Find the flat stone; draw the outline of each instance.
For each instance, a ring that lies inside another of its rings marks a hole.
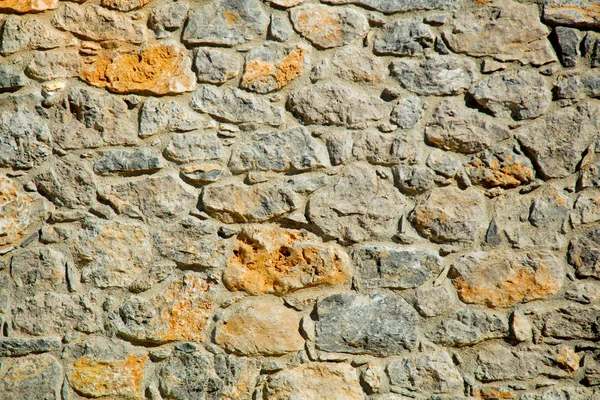
[[[377,34],[373,46],[373,51],[379,55],[412,56],[423,55],[425,48],[429,48],[433,46],[435,37],[429,27],[422,23],[420,19],[399,19],[386,23]]]
[[[412,223],[419,233],[436,243],[474,241],[488,225],[484,196],[475,189],[460,190],[455,187],[451,186],[434,190],[425,200],[415,207],[409,218]]]
[[[311,125],[315,124],[345,126],[350,126],[375,120],[381,120],[384,116],[384,104],[381,99],[358,92],[348,87],[335,83],[323,83],[325,84],[308,85],[292,91],[288,99],[288,105],[292,113],[305,124]],[[339,102],[341,98],[347,99],[343,102]]]
[[[68,50],[70,51],[50,52],[36,52],[26,68],[27,75],[39,81],[47,81],[70,78],[79,76],[81,64],[80,56],[77,50]]]
[[[24,19],[10,15],[4,22],[2,33],[2,39],[0,47],[0,52],[4,55],[12,54],[20,51],[37,50],[46,50],[68,45],[69,41],[66,35],[54,29],[41,21],[34,19]]]
[[[536,354],[519,351],[512,351],[509,348],[496,344],[478,352],[476,362],[475,378],[483,382],[490,382],[515,379],[519,380],[536,379],[540,373],[539,366],[543,361],[539,355],[536,359]]]
[[[356,82],[365,83],[376,84],[382,81],[387,74],[387,72],[383,62],[378,58],[358,47],[352,46],[348,46],[336,51],[332,60],[333,72],[340,78]]]
[[[530,64],[537,66],[546,64],[557,60],[547,37],[550,32],[548,28],[539,21],[539,10],[536,4],[523,4],[512,2],[497,3],[490,7],[481,8],[479,13],[463,13],[463,18],[459,19],[452,33],[444,32],[444,38],[453,52],[466,54],[477,57],[490,56],[499,61],[519,61],[522,65]]]
[[[400,296],[386,292],[372,292],[368,295],[352,293],[342,293],[329,296],[317,302],[315,310],[316,320],[316,347],[324,351],[357,354],[369,354],[383,357],[405,353],[416,348],[417,341],[419,317],[415,310]]]
[[[65,277],[67,257],[61,252],[50,247],[45,247],[41,248],[24,250],[18,253],[13,256],[10,263],[10,274],[15,283],[16,287],[20,288],[25,287],[35,287],[36,290],[58,288],[63,288],[66,283]]]
[[[408,96],[398,101],[393,108],[390,115],[390,121],[403,129],[409,129],[415,127],[421,118],[425,110],[425,106],[419,97],[415,96]]]
[[[598,323],[597,321],[600,309],[587,305],[573,305],[554,310],[543,315],[544,321],[542,332],[543,336],[566,339],[579,339],[598,340]]]
[[[597,28],[600,24],[600,12],[597,7],[597,3],[593,0],[546,0],[543,4],[543,10],[542,17],[543,21],[552,25],[564,25],[585,28]]]
[[[10,366],[3,377],[0,381],[0,388],[6,400],[36,400],[40,399],[57,400],[61,399],[61,390],[63,369],[59,361],[50,355],[45,354],[43,355],[31,355],[20,359],[15,363]]]
[[[391,68],[392,74],[404,88],[414,93],[421,95],[453,95],[460,94],[466,91],[480,77],[475,64],[472,60],[448,56],[433,56],[424,60],[393,60]]]
[[[517,138],[526,151],[532,158],[538,167],[543,179],[565,177],[575,172],[584,152],[592,143],[597,135],[598,117],[599,109],[596,103],[589,102],[561,109],[536,120],[517,131]]]
[[[596,228],[588,232],[575,236],[569,245],[568,256],[569,263],[574,266],[577,272],[578,276],[585,277],[591,277],[600,278],[600,229]]]
[[[223,168],[220,164],[210,163],[200,163],[199,165],[195,165],[181,168],[180,172],[183,179],[192,183],[193,184],[201,184],[201,185],[218,181],[223,175]]]
[[[416,288],[424,283],[434,274],[439,272],[441,260],[436,253],[426,250],[387,245],[363,245],[354,249],[353,258],[357,268],[359,286],[367,288],[379,288],[402,289]]]
[[[600,203],[600,195],[595,191],[584,191],[578,196],[573,208],[570,219],[573,226],[589,224],[600,221],[600,210],[598,206]]]
[[[446,351],[438,351],[422,353],[406,357],[392,361],[387,368],[388,375],[392,386],[419,392],[442,394],[447,393],[462,392],[464,383],[461,374]]]
[[[73,208],[82,207],[86,207],[92,204],[96,196],[96,190],[93,177],[93,173],[87,164],[77,162],[64,162],[61,160],[57,160],[56,164],[45,171],[34,176],[34,181],[40,194],[46,197],[59,207]]]
[[[362,400],[364,395],[359,382],[357,373],[349,364],[341,363],[305,363],[295,367],[289,368],[268,376],[265,391],[266,398],[273,399],[291,399],[299,396],[306,400],[318,400],[323,398],[353,400]]]
[[[482,108],[497,117],[511,117],[518,120],[537,118],[545,113],[552,100],[552,94],[546,84],[544,78],[535,71],[523,70],[511,70],[494,74],[471,88],[468,93]]]
[[[240,355],[281,355],[292,352],[296,352],[304,349],[304,340],[299,332],[299,326],[300,316],[294,311],[284,306],[282,300],[262,298],[257,301],[253,300],[245,301],[233,310],[227,310],[227,315],[217,323],[215,334],[215,342],[230,352]]]
[[[343,284],[349,277],[349,258],[342,248],[332,243],[323,243],[317,236],[305,231],[284,229],[273,227],[246,227],[239,233],[231,255],[227,261],[227,266],[223,274],[223,282],[230,291],[244,291],[250,295],[271,294],[280,296],[299,289],[317,286],[334,286]]]
[[[217,49],[198,48],[195,54],[194,61],[194,68],[198,81],[207,83],[220,84],[236,77],[241,73],[243,62],[243,57],[237,53],[228,52]]]
[[[202,127],[204,120],[199,114],[176,102],[172,101],[163,101],[149,97],[143,104],[139,116],[139,136],[143,138],[151,136],[159,133],[172,132],[182,132],[196,130]]]
[[[37,115],[32,113],[18,112],[5,112],[0,113],[0,167],[5,167],[21,169],[29,169],[39,165],[47,159],[51,152],[49,147],[50,137],[50,131],[46,123]]]
[[[234,89],[230,88],[222,89],[207,85],[203,85],[193,94],[190,105],[194,110],[207,113],[228,122],[237,123],[251,122],[275,126],[283,125],[285,112],[281,106],[272,105],[265,99],[238,89]]]
[[[132,151],[126,150],[113,150],[103,151],[99,153],[100,159],[94,163],[93,169],[96,174],[103,175],[117,174],[126,175],[153,173],[164,167],[164,163],[160,156],[145,148],[141,148]]]
[[[220,0],[204,5],[189,13],[187,22],[183,32],[182,41],[189,45],[214,45],[230,47],[250,41],[262,36],[266,31],[270,19],[263,9],[259,0]]]
[[[307,129],[303,127],[298,127],[283,131],[263,132],[254,133],[243,139],[236,141],[232,149],[228,165],[229,169],[235,174],[250,171],[271,171],[291,173],[304,172],[329,166],[329,158],[325,145],[318,140],[312,137]]]
[[[347,8],[335,8],[322,5],[307,4],[292,8],[290,11],[290,17],[295,30],[299,33],[316,47],[322,49],[338,47],[345,45],[366,34],[369,28],[367,20],[365,16],[353,9]]]
[[[57,337],[50,337],[46,338],[37,338],[33,339],[23,338],[0,338],[0,357],[19,357],[31,354],[36,354],[48,352],[56,350],[61,347],[61,340]]]
[[[510,188],[528,184],[534,179],[535,171],[531,162],[527,157],[517,154],[506,148],[496,148],[486,150],[473,157],[465,167],[467,174],[474,185],[480,185],[487,188],[499,187]]]
[[[325,0],[324,3],[335,4],[356,4],[361,6],[388,14],[418,10],[439,10],[456,8],[457,0]]]
[[[82,80],[96,87],[105,87],[112,92],[121,93],[132,93],[150,95],[158,95],[175,94],[193,91],[196,87],[196,78],[191,69],[192,61],[188,54],[186,48],[176,42],[151,42],[133,53],[123,53],[117,50],[104,51],[84,62],[80,76]]]
[[[509,328],[508,319],[505,314],[488,312],[472,309],[465,308],[457,311],[440,322],[426,336],[434,342],[443,345],[455,347],[460,347],[473,345],[486,340],[507,337]]]
[[[215,133],[204,134],[194,133],[175,134],[167,145],[164,151],[165,157],[177,163],[185,163],[195,161],[213,161],[222,159],[224,156],[224,150],[220,140]]]
[[[37,2],[33,2],[25,0],[2,0],[0,3],[0,11],[9,13],[12,12],[23,14],[21,13],[37,13],[42,12],[48,10],[56,9],[59,3],[58,0],[42,0]]]
[[[324,187],[316,191],[309,200],[307,215],[311,222],[320,228],[326,236],[337,238],[352,242],[358,242],[370,239],[383,239],[391,237],[396,233],[398,221],[403,211],[406,200],[393,186],[391,182],[380,178],[371,167],[363,163],[355,163],[344,168],[337,176],[333,185]]]
[[[115,10],[126,12],[138,9],[143,7],[152,0],[101,0],[100,4],[104,7]]]

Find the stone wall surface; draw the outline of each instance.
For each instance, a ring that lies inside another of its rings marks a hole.
[[[456,400],[461,399],[600,400],[600,68],[600,0],[0,0],[0,400],[148,399],[153,400]]]

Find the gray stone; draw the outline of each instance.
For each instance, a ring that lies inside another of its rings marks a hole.
[[[394,106],[391,112],[390,121],[403,129],[409,129],[415,127],[424,113],[424,106],[420,98],[416,96],[409,96],[398,101]]]
[[[234,174],[250,171],[271,171],[292,173],[303,172],[329,166],[327,149],[321,142],[313,138],[306,128],[300,127],[282,131],[253,133],[247,140],[238,140],[232,148],[228,166]]]
[[[341,78],[356,82],[362,82],[376,84],[383,80],[387,74],[387,70],[382,61],[378,58],[360,48],[352,46],[349,46],[339,50],[334,54],[332,62],[334,73]]]
[[[143,138],[151,136],[155,134],[167,132],[181,132],[190,131],[201,128],[203,124],[203,119],[201,116],[178,103],[173,101],[163,101],[152,98],[149,98],[144,102],[140,112],[139,121],[139,136]]]
[[[584,152],[593,142],[597,135],[598,117],[599,108],[596,103],[589,102],[558,110],[525,126],[517,131],[517,138],[528,154],[530,154],[538,168],[538,171],[544,179],[565,177],[575,172]]]
[[[93,169],[96,174],[103,175],[115,174],[130,175],[152,173],[164,167],[164,164],[161,158],[148,149],[142,148],[131,151],[125,150],[112,150],[100,152],[100,159],[94,163]]]
[[[457,311],[437,324],[426,336],[435,343],[455,347],[469,346],[490,339],[507,337],[509,328],[508,319],[505,314],[489,312],[465,308]]]
[[[585,277],[591,277],[600,278],[600,228],[596,228],[588,232],[575,236],[569,245],[568,256],[569,263],[575,267],[578,276]]]
[[[68,45],[68,40],[67,36],[45,24],[44,22],[34,19],[25,19],[14,16],[9,16],[4,23],[2,31],[2,39],[0,47],[0,52],[4,55],[12,54],[20,51],[35,50],[46,50],[63,46]]]
[[[148,21],[148,26],[154,31],[156,38],[164,38],[169,36],[168,31],[173,31],[183,26],[188,14],[189,4],[184,2],[178,2],[176,3],[170,3],[162,6],[156,7],[151,11]]]
[[[588,224],[600,221],[600,209],[597,204],[600,204],[600,195],[595,191],[584,191],[578,196],[573,208],[570,219],[573,226]]]
[[[195,54],[193,66],[197,76],[198,82],[218,84],[224,83],[229,80],[234,78],[240,74],[243,62],[243,57],[236,53],[232,53],[216,49],[199,48]]]
[[[79,54],[77,50],[71,50],[67,51],[36,52],[25,70],[28,76],[40,81],[49,81],[57,79],[64,79],[78,76],[81,62]]]
[[[573,67],[576,65],[579,54],[579,49],[580,39],[578,34],[578,30],[566,27],[556,27],[554,30],[554,35],[556,42],[556,44],[561,63],[566,67]]]
[[[8,64],[0,65],[0,93],[5,92],[10,92],[15,91],[21,88],[27,84],[27,80],[22,70]]]
[[[403,165],[397,165],[392,168],[396,186],[405,194],[410,195],[421,194],[434,187],[434,183],[435,173],[430,169],[426,167]]]
[[[493,345],[483,350],[479,351],[477,355],[476,364],[475,377],[482,382],[489,382],[505,380],[521,380],[534,379],[540,374],[539,367],[542,362],[542,357],[536,357],[535,353],[530,353],[518,351],[513,351],[506,347],[499,345]]]
[[[352,151],[354,144],[351,134],[346,131],[337,131],[331,133],[326,136],[326,145],[332,165],[338,165],[342,164],[352,156]]]
[[[584,91],[584,86],[582,80],[582,76],[574,74],[562,74],[557,76],[552,91],[556,99],[577,99],[581,98],[585,96]]]
[[[443,284],[445,285],[420,288],[415,293],[415,309],[424,317],[433,317],[445,314],[454,308],[456,301],[456,297],[455,290],[448,284]]]
[[[405,248],[397,246],[383,245],[363,245],[354,249],[353,256],[357,269],[359,286],[367,288],[380,288],[402,289],[415,288],[423,284],[434,274],[439,273],[441,260],[439,256],[431,251],[412,248]]]
[[[542,115],[551,103],[552,95],[545,82],[544,78],[534,71],[524,70],[511,70],[494,74],[471,88],[468,93],[481,107],[496,117],[511,117],[517,120],[536,118]]]
[[[59,349],[61,345],[61,340],[57,337],[50,337],[48,338],[38,338],[34,339],[20,338],[0,338],[0,357],[20,357],[25,355],[49,352]]]
[[[215,45],[231,47],[261,37],[265,32],[269,23],[269,18],[258,0],[219,0],[218,2],[210,3],[190,12],[182,37],[183,42],[189,45]]]
[[[454,154],[439,150],[435,149],[437,150],[432,151],[426,161],[426,165],[439,174],[445,177],[454,177],[462,166],[461,160],[457,158]]]
[[[486,150],[473,157],[465,167],[466,172],[471,182],[475,185],[480,185],[489,188],[497,187],[510,188],[528,184],[534,179],[535,173],[533,166],[528,158],[505,148],[496,148]]]
[[[552,25],[564,25],[585,28],[597,28],[600,24],[600,17],[598,14],[595,1],[583,0],[545,0],[543,4],[543,12],[542,17],[543,21]]]
[[[181,175],[183,179],[192,183],[193,184],[205,184],[215,182],[221,178],[223,174],[223,168],[220,164],[206,163],[200,163],[202,164],[186,167],[182,167],[180,171]]]
[[[315,309],[316,321],[316,345],[318,349],[331,352],[342,352],[356,354],[370,354],[376,356],[387,356],[401,354],[414,349],[417,344],[418,329],[417,325],[420,319],[414,309],[400,296],[384,292],[373,292],[368,295],[349,293],[336,294],[318,301]]]
[[[30,113],[14,112],[2,112],[0,115],[0,167],[9,167],[21,169],[28,169],[39,165],[47,159],[50,154],[50,149],[48,145],[50,141],[50,132],[45,122],[37,115]]]
[[[457,0],[325,0],[324,2],[332,4],[355,4],[363,6],[367,8],[389,14],[399,12],[403,12],[417,10],[427,10],[450,9],[455,8],[457,4]]]
[[[10,273],[15,283],[16,287],[34,287],[38,290],[43,289],[59,289],[64,288],[66,284],[65,277],[67,258],[63,253],[49,247],[44,247],[35,249],[21,251],[12,257],[10,265]]]
[[[175,134],[169,142],[164,151],[165,157],[178,163],[185,163],[193,161],[201,161],[220,160],[224,155],[223,147],[219,138],[213,133],[206,134],[192,133]]]
[[[580,189],[591,188],[595,188],[600,187],[600,162],[595,162],[585,166],[581,169],[581,173],[578,185]]]
[[[352,152],[357,160],[367,160],[369,163],[379,165],[392,165],[397,164],[405,160],[413,160],[416,154],[417,147],[422,140],[422,135],[415,132],[385,133],[377,131],[364,129],[360,131],[355,138]]]
[[[60,363],[51,355],[44,354],[44,355],[35,356],[31,355],[18,360],[10,366],[3,377],[0,381],[0,390],[5,400],[57,400],[61,399],[61,386],[63,378],[63,369]]]
[[[448,56],[433,56],[424,60],[393,60],[391,69],[393,75],[403,87],[412,92],[421,95],[453,95],[462,93],[468,89],[479,77],[475,63],[471,60]]]
[[[294,31],[288,18],[286,17],[275,14],[272,14],[270,23],[269,28],[269,37],[280,42],[284,42],[289,40],[293,35]]]
[[[348,87],[333,83],[310,85],[292,91],[288,99],[288,105],[293,114],[305,124],[315,124],[345,126],[351,126],[373,120],[378,120],[384,117],[384,104],[382,100],[373,96],[367,96]],[[339,99],[346,99],[341,103]]]
[[[572,305],[552,311],[544,315],[544,324],[542,330],[542,335],[556,338],[569,339],[582,339],[597,340],[599,336],[599,323],[600,309],[586,305]]]
[[[221,89],[206,85],[201,87],[193,94],[190,105],[195,110],[207,113],[224,120],[228,122],[239,123],[243,123],[250,122],[275,126],[279,126],[283,124],[285,111],[282,107],[269,104],[269,102],[261,97],[247,93],[238,89]]]
[[[430,28],[418,19],[410,20],[404,18],[399,20],[395,20],[385,24],[378,33],[374,42],[373,51],[379,55],[412,56],[422,55],[425,49],[433,46],[435,38]]]
[[[397,232],[397,224],[403,211],[406,200],[397,191],[389,181],[380,178],[371,167],[362,163],[356,163],[345,167],[336,178],[334,185],[324,187],[316,191],[310,198],[307,213],[309,220],[317,226],[327,236],[353,242],[358,242],[370,239],[384,239],[389,238]]]
[[[40,193],[49,199],[55,204],[60,207],[74,208],[90,206],[95,199],[96,190],[92,172],[88,165],[80,162],[66,162],[59,160],[52,167],[45,171],[35,175],[34,180]]]

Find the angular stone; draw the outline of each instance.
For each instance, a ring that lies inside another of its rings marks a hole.
[[[490,56],[499,61],[519,61],[522,65],[531,64],[537,66],[556,61],[556,57],[547,38],[550,30],[539,21],[539,11],[536,4],[522,4],[512,1],[494,4],[494,6],[482,8],[480,13],[463,13],[463,19],[459,20],[453,33],[444,33],[444,37],[452,51],[456,53],[465,53],[474,57]]]
[[[583,277],[589,277],[600,278],[600,228],[597,228],[583,234],[580,234],[574,237],[569,245],[568,256],[569,263],[575,267],[578,276]]]
[[[196,52],[193,65],[197,76],[198,82],[203,82],[217,84],[223,83],[239,75],[241,71],[243,63],[243,57],[236,53],[231,53],[215,49],[199,48]]]
[[[142,398],[142,380],[144,377],[144,368],[147,356],[138,357],[132,354],[126,356],[124,360],[100,360],[92,358],[86,355],[78,359],[72,364],[72,368],[68,378],[71,387],[77,392],[83,395],[93,397],[116,396],[124,398]]]
[[[587,165],[581,168],[581,173],[580,178],[578,184],[579,189],[591,188],[596,188],[600,187],[600,162],[596,162]]]
[[[180,132],[191,131],[202,127],[203,121],[201,116],[176,102],[172,101],[162,101],[152,98],[148,98],[143,104],[140,112],[139,121],[139,136],[143,138],[151,136],[155,134],[167,132]]]
[[[305,363],[293,368],[289,368],[268,376],[265,391],[265,398],[274,399],[284,399],[301,398],[305,400],[334,399],[355,400],[362,400],[364,395],[360,385],[356,371],[347,363]]]
[[[146,297],[133,297],[108,317],[121,336],[137,342],[154,343],[163,343],[183,340],[197,342],[202,342],[206,337],[206,330],[210,322],[214,305],[210,294],[212,285],[203,279],[189,273],[182,278],[172,281],[166,286]]]
[[[0,390],[4,399],[9,400],[59,400],[61,397],[61,390],[63,369],[60,363],[51,355],[43,354],[45,355],[31,355],[20,359],[10,367],[0,381]]]
[[[50,154],[50,149],[48,145],[50,141],[50,132],[45,122],[37,115],[32,113],[16,112],[5,112],[0,113],[0,167],[5,167],[21,169],[29,169],[40,164],[46,160]]]
[[[456,295],[454,289],[449,285],[445,284],[439,287],[434,286],[420,289],[415,292],[415,309],[424,317],[433,317],[445,314],[450,310],[453,309],[456,302]]]
[[[326,236],[353,242],[358,242],[370,239],[382,239],[392,237],[397,230],[397,223],[402,213],[406,202],[403,196],[398,193],[391,182],[381,179],[370,166],[362,163],[356,163],[346,167],[339,173],[333,186],[324,187],[316,191],[309,200],[307,215],[311,222],[318,226]]]
[[[27,84],[27,79],[24,74],[22,70],[13,66],[9,64],[0,65],[0,93],[7,92],[13,92],[18,90]]]
[[[507,139],[511,136],[510,132],[501,125],[479,113],[465,107],[459,100],[445,100],[435,110],[425,129],[425,137],[428,143],[436,147],[462,153],[475,153],[486,149],[492,145]]]
[[[192,183],[196,185],[201,185],[215,182],[221,178],[223,174],[223,168],[221,165],[212,163],[200,163],[202,164],[186,167],[182,167],[180,171],[183,179]]]
[[[431,152],[426,162],[426,165],[439,174],[445,177],[454,177],[462,166],[462,160],[455,155],[454,154],[439,150],[437,149]]]
[[[173,136],[164,151],[165,157],[178,163],[185,163],[193,161],[203,161],[220,160],[224,155],[223,147],[218,137],[214,134],[207,134],[187,133],[185,134],[178,134]]]
[[[517,120],[536,118],[544,114],[552,100],[552,95],[545,82],[544,78],[535,71],[523,70],[511,70],[494,74],[471,88],[468,93],[480,106],[496,117],[511,117]]]
[[[369,354],[382,357],[405,353],[415,348],[417,341],[419,317],[413,308],[400,296],[384,292],[372,292],[368,295],[349,293],[336,294],[318,301],[315,309],[316,321],[316,345],[318,349],[331,352],[341,352],[355,354]]]
[[[450,275],[460,298],[464,303],[485,305],[492,308],[513,306],[518,303],[524,303],[536,300],[545,299],[557,293],[562,286],[564,271],[558,259],[548,252],[524,253],[509,252],[505,250],[497,253],[476,252],[468,254],[460,258],[453,264]]]
[[[329,166],[327,149],[321,142],[311,136],[308,130],[302,126],[283,131],[265,132],[254,133],[245,140],[239,140],[234,144],[228,166],[234,174],[250,171],[271,171],[291,173],[303,172]]]
[[[144,30],[141,25],[135,24],[130,16],[107,10],[98,6],[82,6],[75,4],[65,3],[54,13],[53,24],[56,28],[70,32],[81,38],[93,41],[121,41],[133,43],[142,43],[145,38]]]
[[[287,17],[276,14],[271,14],[271,22],[270,22],[268,35],[270,39],[273,39],[280,42],[284,42],[290,39],[294,33],[291,23]]]
[[[101,5],[104,7],[115,10],[126,12],[138,9],[148,4],[152,0],[101,0]]]
[[[394,20],[385,24],[378,33],[374,41],[373,50],[377,55],[413,56],[422,55],[425,49],[433,46],[435,38],[430,28],[418,19],[411,20],[407,19],[402,19],[398,20]]]
[[[384,117],[384,104],[381,99],[358,92],[348,87],[333,83],[310,85],[292,91],[288,99],[288,105],[292,113],[305,124],[315,124],[345,126],[350,126],[374,120],[378,120]],[[341,103],[339,99],[346,99]]]
[[[306,0],[267,0],[268,2],[273,4],[277,6],[287,8],[295,6],[305,1]]]
[[[0,338],[0,357],[19,357],[34,353],[35,354],[48,352],[56,350],[61,347],[61,340],[57,337],[51,337],[47,338],[38,338],[34,339],[22,338]]]
[[[598,317],[600,314],[600,309],[587,305],[572,305],[552,311],[544,315],[544,324],[542,330],[542,335],[556,338],[571,339],[580,339],[597,340],[599,336],[599,328]]]
[[[154,172],[164,167],[164,164],[161,158],[149,149],[142,148],[131,151],[125,150],[112,150],[100,152],[100,159],[94,163],[93,169],[96,174],[103,175],[115,174],[128,175],[132,175],[150,173]]]
[[[387,72],[383,62],[378,58],[358,47],[350,46],[338,50],[334,55],[332,62],[334,73],[340,78],[356,82],[360,82],[376,84],[383,80],[387,74]]]
[[[497,187],[510,188],[516,187],[530,183],[534,178],[535,174],[533,166],[528,158],[515,153],[508,149],[502,148],[494,148],[496,149],[487,150],[475,156],[465,165],[465,169],[471,181],[474,185],[480,185],[489,188]]]
[[[12,54],[20,51],[35,50],[46,50],[63,46],[68,45],[68,40],[67,36],[42,22],[34,19],[24,19],[13,16],[9,16],[4,23],[2,31],[2,39],[0,47],[0,52],[4,55]]]
[[[565,177],[575,172],[584,152],[592,143],[597,134],[598,118],[600,109],[596,103],[589,102],[558,110],[525,126],[517,131],[517,138],[526,151],[530,154],[544,179]]]
[[[390,116],[390,121],[403,129],[409,129],[414,127],[418,123],[424,112],[425,108],[420,98],[416,96],[410,96],[402,99],[395,104]]]
[[[290,17],[295,30],[298,32],[315,46],[322,49],[338,47],[348,44],[359,37],[367,33],[369,28],[367,20],[365,16],[355,10],[348,8],[335,8],[322,5],[309,4],[296,7],[290,10]]]
[[[436,190],[414,209],[409,218],[417,230],[424,236],[436,243],[471,241],[475,240],[488,225],[484,196],[476,190],[472,188],[463,191],[451,186]]]
[[[356,4],[361,6],[388,14],[418,10],[438,10],[455,8],[457,4],[457,0],[324,0],[325,3],[336,4]]]
[[[37,80],[46,81],[76,77],[79,75],[81,65],[79,53],[75,50],[60,52],[36,52],[30,63],[27,65],[26,72],[29,76]]]
[[[543,4],[543,12],[542,17],[545,22],[554,25],[564,25],[585,28],[597,28],[600,24],[600,11],[598,10],[597,3],[593,0],[545,0]]]
[[[255,92],[263,94],[275,91],[283,88],[299,77],[309,64],[309,50],[306,46],[300,45],[287,45],[272,43],[267,43],[253,49],[246,54],[246,59],[244,73],[239,87]]]
[[[226,223],[255,222],[262,222],[271,220],[297,209],[294,200],[294,193],[288,188],[283,185],[281,181],[270,181],[249,186],[238,182],[216,184],[204,187],[201,198],[204,210],[210,215],[219,220]]]
[[[34,249],[21,251],[12,257],[10,265],[10,273],[15,283],[16,287],[35,287],[37,291],[43,288],[62,288],[66,285],[65,276],[67,259],[65,254],[50,247],[45,247]]]
[[[304,340],[299,332],[299,326],[300,316],[294,311],[284,306],[282,301],[278,299],[271,299],[261,298],[256,301],[254,300],[245,301],[233,310],[228,309],[227,315],[217,323],[215,334],[215,342],[224,348],[229,352],[241,355],[280,355],[292,352],[296,352],[304,349]]]
[[[393,60],[391,68],[392,74],[405,89],[420,95],[453,95],[460,94],[467,90],[479,77],[475,63],[471,60],[449,56],[433,56],[424,60]]]
[[[463,380],[461,374],[452,361],[451,356],[445,351],[441,350],[439,351],[423,353],[394,360],[389,365],[387,369],[391,385],[405,389],[427,393],[434,393],[438,394],[460,392],[463,390]]]
[[[167,31],[172,31],[182,27],[187,17],[189,8],[189,4],[184,2],[179,2],[175,3],[170,3],[162,6],[156,7],[151,11],[148,21],[149,28],[153,30],[157,38],[162,38],[169,37]]]
[[[519,380],[534,379],[539,375],[539,364],[543,363],[540,356],[536,357],[535,353],[512,351],[508,348],[497,344],[490,346],[484,350],[478,352],[476,361],[477,365],[475,372],[475,377],[482,382],[488,382],[517,379]]]
[[[578,196],[571,214],[571,222],[573,226],[588,224],[600,221],[600,196],[597,192],[585,191]]]
[[[323,243],[317,236],[305,231],[290,230],[272,227],[247,227],[238,234],[236,243],[223,275],[223,282],[230,291],[244,291],[252,295],[273,294],[280,296],[299,289],[323,285],[332,286],[343,284],[349,277],[349,258],[343,249],[335,244]]]
[[[487,312],[483,311],[465,308],[457,311],[451,316],[446,318],[436,325],[426,336],[435,343],[455,347],[469,346],[487,340],[497,338],[502,338],[507,336],[509,327],[508,320],[505,314]]]
[[[359,286],[367,288],[380,288],[401,289],[416,288],[428,280],[432,274],[440,272],[441,259],[436,253],[426,250],[386,245],[363,245],[354,249],[353,258],[357,268]]]
[[[182,41],[189,45],[214,45],[231,47],[261,37],[265,32],[269,22],[269,18],[258,0],[220,0],[204,5],[189,13],[187,22],[183,32]]]
[[[204,85],[193,94],[190,105],[194,110],[207,113],[224,120],[228,122],[237,123],[251,122],[275,126],[279,126],[283,124],[285,111],[282,107],[272,105],[266,100],[261,97],[236,89],[229,88],[225,89],[216,88],[212,86]]]
[[[140,49],[132,53],[122,53],[118,51],[104,51],[84,62],[81,73],[81,79],[96,87],[105,87],[109,90],[118,93],[132,93],[150,95],[158,95],[175,94],[193,91],[196,87],[196,78],[191,69],[191,60],[185,47],[175,42],[150,42]]]
[[[171,219],[187,213],[192,208],[196,195],[187,187],[174,175],[166,175],[164,176],[125,183],[108,185],[98,193],[113,207],[117,213],[140,219]]]
[[[34,176],[34,181],[39,192],[58,206],[70,208],[85,207],[91,205],[96,196],[96,190],[91,169],[85,163],[64,162],[61,160],[57,160],[56,164],[45,171]]]
[[[554,35],[559,56],[562,64],[566,67],[574,67],[580,54],[579,53],[580,38],[576,29],[565,27],[557,27],[554,31]]]
[[[435,173],[431,169],[424,167],[416,167],[405,165],[397,165],[392,169],[396,185],[402,192],[408,195],[422,194],[434,186]]]

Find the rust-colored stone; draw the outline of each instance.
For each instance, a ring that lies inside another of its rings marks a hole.
[[[526,158],[505,152],[500,158],[492,156],[486,157],[485,155],[473,158],[466,167],[467,172],[473,184],[483,186],[489,188],[495,187],[512,188],[527,184],[533,180],[534,176],[534,171],[532,166]]]
[[[241,87],[246,88],[261,93],[266,93],[281,89],[299,76],[304,69],[305,57],[308,51],[306,48],[298,46],[287,53],[283,59],[274,61],[266,61],[259,58],[248,60],[245,67],[245,72],[242,78]]]
[[[252,295],[267,294],[283,295],[289,292],[303,288],[321,285],[336,285],[344,283],[348,278],[349,257],[341,248],[334,244],[324,243],[314,235],[305,231],[289,230],[272,227],[251,227],[245,229],[240,233],[232,255],[227,262],[227,267],[224,273],[223,280],[227,288],[232,291],[244,291]]]
[[[59,0],[0,0],[0,12],[29,13],[40,12],[57,8],[59,4]]]

